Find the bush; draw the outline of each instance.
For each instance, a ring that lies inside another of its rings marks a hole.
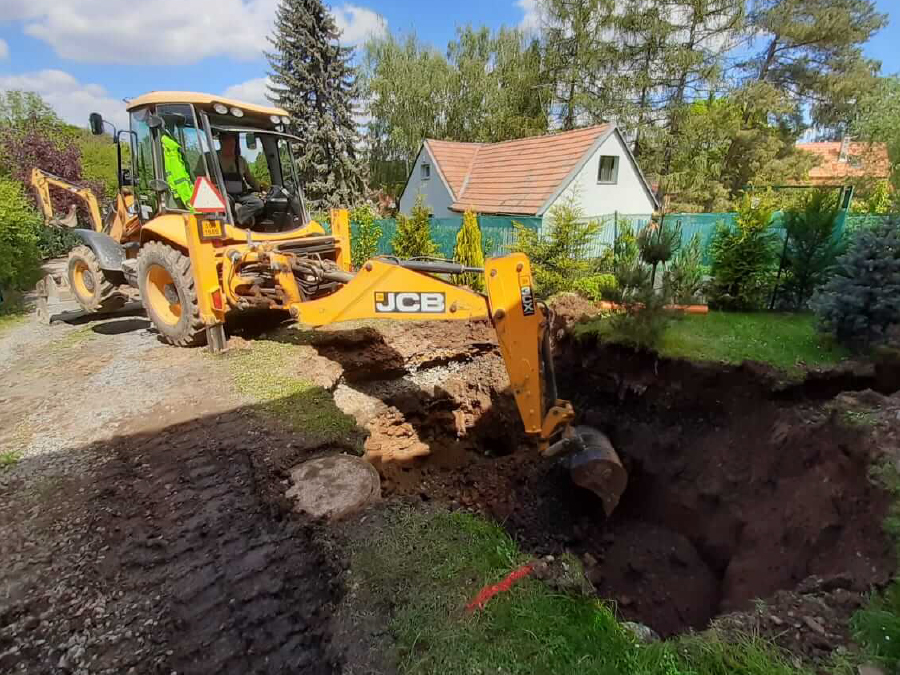
[[[376,214],[374,208],[367,204],[351,210],[350,221],[356,225],[356,230],[351,239],[351,264],[357,270],[367,261],[374,257],[377,253],[379,241],[383,233],[382,229],[376,222]]]
[[[583,296],[596,302],[603,300],[615,300],[618,287],[618,283],[614,274],[594,274],[589,276],[578,278],[573,285],[574,291]]]
[[[693,304],[697,301],[703,287],[706,268],[702,263],[703,257],[703,248],[700,234],[695,234],[686,247],[681,248],[675,256],[669,269],[664,276],[664,285],[667,293],[676,304]]]
[[[577,279],[590,274],[592,265],[583,257],[588,246],[599,231],[600,225],[596,220],[586,221],[582,210],[575,201],[570,201],[553,207],[546,222],[546,232],[542,234],[529,229],[514,221],[516,236],[515,250],[525,253],[531,261],[536,289],[545,298],[557,293],[572,290]]]
[[[397,230],[392,241],[394,255],[400,258],[433,258],[438,256],[439,250],[437,245],[431,237],[430,224],[430,209],[425,205],[424,198],[420,195],[412,209],[409,217],[399,213],[397,220]]]
[[[888,339],[888,328],[900,322],[900,220],[895,218],[888,222],[860,230],[854,234],[848,250],[838,258],[834,275],[813,299],[812,305],[824,329],[833,333],[840,342],[851,347],[862,348]]]
[[[82,241],[71,228],[49,227],[40,222],[36,231],[37,245],[40,256],[44,260],[52,258],[63,257],[67,255],[74,247],[82,243]]]
[[[712,259],[710,296],[711,304],[723,309],[745,310],[762,308],[765,304],[772,286],[774,267],[777,257],[777,236],[773,232],[771,226],[774,210],[771,196],[753,197],[748,194],[742,198],[738,210],[736,226],[731,229],[723,223],[718,224],[710,246]]]
[[[30,206],[19,182],[7,179],[0,179],[0,289],[24,290],[36,282],[40,275],[40,255],[38,249],[36,232],[42,225],[41,217]]]
[[[787,235],[787,244],[784,251],[783,281],[781,285],[783,301],[792,309],[802,309],[806,307],[816,288],[822,285],[832,273],[837,257],[843,251],[843,244],[835,234],[835,228],[840,210],[839,198],[832,192],[820,190],[809,194],[799,209],[785,212],[784,223]]]
[[[482,234],[475,213],[467,210],[464,215],[462,226],[457,234],[454,252],[454,261],[468,267],[474,267],[483,268],[485,260],[482,245]],[[470,273],[455,276],[454,282],[479,291],[483,290],[484,284],[483,274]]]

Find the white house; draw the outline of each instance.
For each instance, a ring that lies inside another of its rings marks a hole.
[[[608,124],[536,137],[496,143],[462,143],[426,139],[422,145],[400,200],[400,211],[407,215],[421,193],[437,218],[457,216],[468,209],[480,214],[542,217],[556,204],[575,195],[587,218],[597,218],[615,213],[648,216],[658,209],[657,200],[622,136],[614,125]]]

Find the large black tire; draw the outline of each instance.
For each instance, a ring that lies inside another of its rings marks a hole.
[[[99,261],[93,250],[85,245],[80,245],[69,251],[67,267],[67,277],[70,288],[78,304],[87,312],[109,311],[121,308],[126,300],[118,291],[118,284],[111,280],[100,267]]]
[[[189,258],[179,251],[161,242],[148,242],[141,250],[137,260],[138,281],[142,302],[149,317],[164,338],[174,346],[198,346],[206,343],[206,332],[200,316],[196,289]]]

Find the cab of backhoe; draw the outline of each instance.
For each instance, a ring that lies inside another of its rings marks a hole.
[[[159,237],[167,239],[172,219],[160,217],[187,214],[194,181],[202,176],[210,180],[225,199],[228,240],[245,241],[248,229],[256,239],[282,240],[302,235],[310,224],[292,146],[300,140],[286,132],[290,120],[283,109],[256,105],[207,94],[188,92],[154,92],[131,100],[127,107],[130,116],[131,156],[130,179],[140,208],[138,213],[143,226],[159,226]]]

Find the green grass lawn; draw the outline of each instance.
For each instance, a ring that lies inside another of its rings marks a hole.
[[[831,366],[849,356],[849,352],[818,332],[813,315],[763,312],[753,313],[711,312],[707,315],[678,315],[669,322],[656,349],[662,356],[737,364],[745,360],[764,362],[788,371],[793,371],[804,365],[812,367]],[[578,328],[576,334],[598,334],[602,337],[610,337],[604,329],[605,319],[597,319]]]
[[[526,579],[493,599],[484,610],[468,615],[463,609],[483,585],[498,582],[527,559],[501,528],[469,514],[438,512],[426,513],[404,509],[390,512],[389,523],[352,552],[353,578],[373,596],[394,608],[390,626],[398,651],[400,672],[419,675],[460,675],[467,674],[534,675],[572,673],[623,675],[783,675],[806,672],[793,667],[785,654],[757,637],[748,636],[727,642],[713,632],[643,646],[616,621],[610,606],[594,598],[565,595],[536,580]]]

